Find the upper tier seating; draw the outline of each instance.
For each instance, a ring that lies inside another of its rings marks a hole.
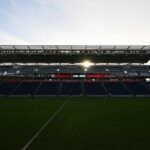
[[[68,65],[54,66],[39,66],[35,65],[31,66],[16,66],[12,65],[10,66],[0,66],[0,76],[15,76],[22,75],[32,77],[30,76],[34,77],[35,75],[36,74],[40,76],[48,75],[51,74],[58,73],[58,69],[59,69],[59,73],[79,73],[84,74],[85,72],[84,68],[81,66],[76,65],[72,65],[66,66]],[[142,65],[144,66],[138,65],[140,66],[135,65],[131,66],[125,65],[107,65],[109,66],[103,65],[94,65],[87,69],[86,73],[108,73],[112,76],[121,76],[119,77],[126,76],[142,76],[146,77],[150,76],[150,71],[149,73],[150,67],[150,65]]]

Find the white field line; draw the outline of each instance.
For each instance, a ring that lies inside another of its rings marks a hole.
[[[26,150],[32,143],[39,135],[46,127],[54,118],[63,108],[65,105],[70,99],[69,97],[58,109],[44,124],[43,125],[36,133],[25,145],[21,150]]]

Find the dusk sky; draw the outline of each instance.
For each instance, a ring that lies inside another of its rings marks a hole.
[[[132,44],[139,45],[150,45],[150,1],[148,0],[0,0],[0,44],[82,44],[86,45],[87,44],[110,45],[119,44],[128,45]]]

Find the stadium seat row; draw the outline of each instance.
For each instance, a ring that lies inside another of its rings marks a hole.
[[[12,82],[8,81],[2,81],[4,82],[0,82],[0,95],[4,96],[7,95],[56,95],[94,95],[101,96],[114,95],[118,96],[145,95],[147,96],[150,95],[150,82],[142,82],[138,81],[130,82],[120,82],[122,81],[114,82],[105,82],[85,82],[87,81],[82,82],[78,81],[79,82],[71,82],[73,81],[67,82],[59,82],[57,81],[53,82],[29,81],[31,82],[27,81],[20,82],[16,81]]]

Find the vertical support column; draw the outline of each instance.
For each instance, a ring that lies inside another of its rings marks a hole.
[[[62,84],[62,81],[60,81],[60,85],[58,91],[58,95],[60,95],[61,90],[63,82]]]

